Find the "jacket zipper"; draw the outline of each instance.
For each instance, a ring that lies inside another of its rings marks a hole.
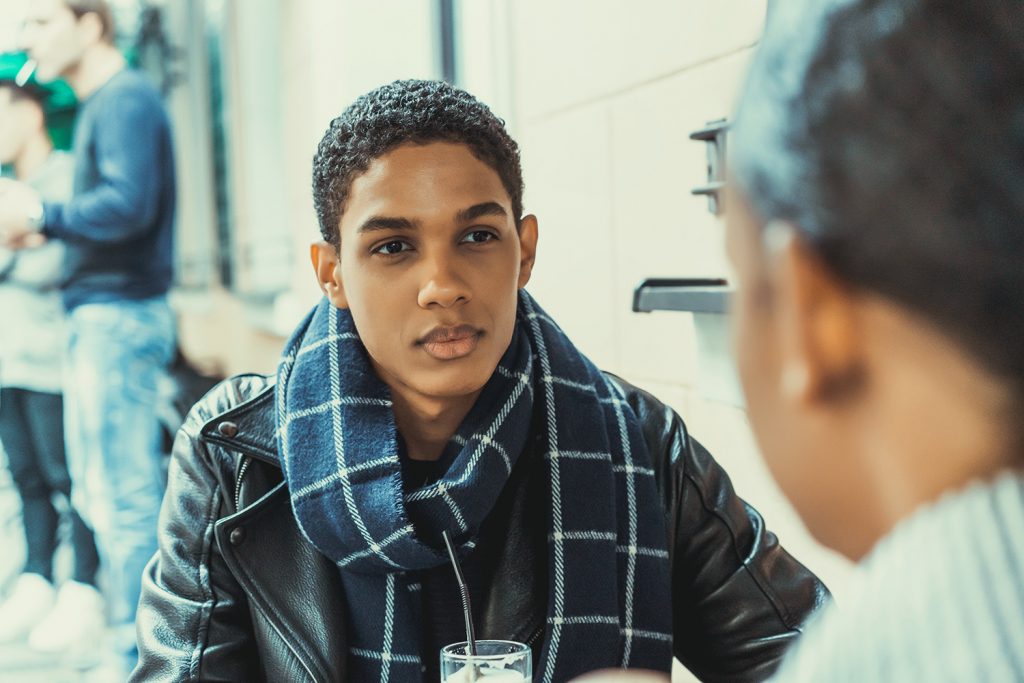
[[[251,463],[252,459],[247,456],[243,456],[236,479],[234,495],[235,507],[236,512],[240,511],[241,505],[241,489],[244,478]],[[306,663],[298,652],[289,644],[287,645],[298,660],[303,668],[309,676],[310,680],[317,682],[321,680]],[[288,643],[286,638],[278,631],[280,637]],[[274,626],[275,630],[278,628]]]
[[[243,456],[243,460],[240,466],[238,474],[236,478],[235,487],[235,512],[239,511],[241,507],[240,503],[241,495],[241,488],[243,480],[251,461],[249,457]]]

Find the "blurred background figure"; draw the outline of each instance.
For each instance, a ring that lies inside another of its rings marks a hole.
[[[770,18],[739,109],[732,143],[734,184],[727,210],[729,252],[739,280],[734,312],[737,353],[751,421],[771,470],[817,539],[861,564],[843,606],[826,608],[778,672],[778,681],[1024,681],[1024,190],[1024,4],[999,0],[952,3],[939,0],[861,0],[854,2],[782,3]]]
[[[63,244],[54,240],[37,249],[16,251],[0,248],[0,309],[3,313],[0,340],[0,437],[20,499],[27,555],[23,570],[0,607],[0,642],[16,641],[27,635],[34,649],[59,652],[96,634],[103,623],[102,600],[94,585],[98,562],[92,534],[69,504],[71,484],[65,459],[61,389],[65,334],[64,312],[58,287],[63,275]],[[27,62],[24,53],[0,53],[0,162],[48,201],[66,201],[71,197],[73,160],[68,153],[54,150],[55,142],[67,148],[76,102],[70,88],[60,80],[42,86],[33,77],[20,86],[14,80]],[[74,563],[72,576],[55,591],[53,565],[60,514],[54,504],[57,496],[63,497],[68,514]]]
[[[64,398],[67,452],[73,484],[72,502],[94,531],[104,569],[114,643],[121,662],[112,665],[130,672],[136,656],[134,626],[142,569],[156,548],[156,520],[163,491],[160,425],[156,406],[167,383],[166,370],[174,352],[174,320],[166,297],[172,278],[175,189],[174,166],[169,121],[158,91],[144,76],[126,66],[126,60],[113,43],[115,31],[111,10],[103,0],[39,0],[28,5],[24,41],[39,81],[48,82],[63,76],[82,102],[74,135],[75,175],[73,195],[68,202],[45,201],[29,185],[9,181],[0,188],[0,231],[13,248],[39,235],[66,242],[62,295],[68,315],[69,337]]]

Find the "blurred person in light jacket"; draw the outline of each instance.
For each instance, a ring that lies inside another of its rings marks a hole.
[[[24,40],[41,82],[64,77],[81,102],[74,135],[75,175],[73,194],[68,202],[47,202],[25,184],[10,181],[0,184],[0,234],[13,247],[42,236],[64,240],[67,252],[61,296],[68,314],[69,337],[64,398],[67,456],[73,483],[72,502],[95,533],[107,589],[113,644],[107,668],[131,670],[137,657],[134,624],[143,567],[156,548],[157,519],[164,486],[161,427],[156,406],[168,388],[167,369],[175,348],[175,322],[166,297],[172,279],[175,188],[173,153],[169,119],[158,90],[142,75],[129,67],[113,43],[115,31],[110,9],[103,0],[36,0],[29,5]]]
[[[92,533],[76,512],[69,510],[74,565],[71,579],[54,590],[53,560],[60,514],[53,501],[56,493],[70,500],[71,484],[64,451],[61,368],[65,338],[65,320],[59,290],[63,267],[64,247],[59,241],[51,241],[38,248],[16,251],[0,248],[0,390],[0,434],[11,475],[20,498],[27,553],[25,565],[0,607],[0,642],[16,641],[28,635],[30,645],[39,650],[58,651],[87,639],[102,622],[102,599],[94,586],[98,561]],[[64,151],[55,151],[48,125],[63,142],[75,107],[75,96],[64,82],[41,85],[31,78],[20,87],[15,80],[27,61],[23,53],[0,54],[0,164],[11,167],[15,177],[27,183],[49,201],[65,201],[70,197],[74,159]]]

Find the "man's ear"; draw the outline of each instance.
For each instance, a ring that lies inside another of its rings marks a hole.
[[[332,245],[325,241],[318,241],[311,244],[310,249],[311,261],[321,290],[336,308],[347,308],[347,299],[345,295],[341,274],[338,250]]]
[[[538,238],[538,222],[536,216],[532,214],[528,214],[521,219],[519,231],[520,249],[520,269],[517,287],[522,288],[529,282],[535,261]]]
[[[764,228],[765,249],[777,315],[781,357],[780,389],[784,397],[807,405],[828,403],[848,399],[860,389],[866,374],[866,365],[859,328],[859,307],[855,292],[834,274],[813,250],[800,237],[792,225],[776,221]]]
[[[102,20],[97,12],[85,12],[77,21],[78,30],[83,42],[82,44],[87,46],[104,41],[103,40],[104,29]]]

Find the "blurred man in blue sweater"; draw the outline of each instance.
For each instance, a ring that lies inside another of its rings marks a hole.
[[[66,203],[42,201],[35,189],[12,180],[0,184],[0,242],[11,248],[32,246],[45,238],[62,240],[67,246],[63,300],[68,313],[69,337],[65,399],[67,448],[76,508],[93,528],[107,574],[114,631],[123,666],[130,668],[136,656],[133,625],[143,567],[156,548],[156,521],[163,489],[159,450],[159,429],[154,407],[174,345],[174,321],[165,297],[172,278],[175,189],[173,154],[169,122],[158,92],[139,74],[129,69],[113,43],[114,27],[109,9],[102,0],[39,0],[30,6],[25,42],[40,82],[64,77],[82,102],[73,145],[76,158],[73,197]]]

